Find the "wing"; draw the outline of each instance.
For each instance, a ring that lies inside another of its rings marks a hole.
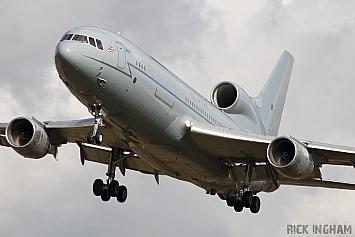
[[[45,126],[45,129],[49,136],[50,142],[53,145],[60,145],[65,144],[69,142],[73,143],[80,142],[87,142],[87,133],[93,129],[94,122],[94,118],[90,118],[86,119],[77,120],[57,121],[48,121],[44,122]],[[100,131],[105,134],[105,139],[103,145],[110,147],[115,147],[125,149],[129,149],[126,143],[121,140],[115,131],[109,124],[104,124],[106,126],[100,127]],[[0,123],[1,145],[6,146],[10,146],[7,141],[5,135],[5,131],[8,124],[6,123]]]
[[[321,172],[319,168],[324,164],[354,166],[355,162],[355,148],[339,146],[307,141],[301,141],[306,147],[308,151],[311,155],[315,165],[313,172],[310,176],[302,180],[294,180],[277,173],[277,172],[268,161],[267,156],[267,147],[276,137],[248,133],[222,127],[217,127],[212,125],[201,123],[194,123],[190,128],[190,135],[198,146],[219,159],[229,163],[242,166],[246,162],[247,158],[253,158],[258,165],[253,173],[252,180],[262,180],[269,179],[273,181],[273,177],[277,174],[280,184],[307,186],[322,187],[344,189],[350,189],[355,190],[355,185],[351,184],[322,180]],[[238,172],[238,179],[245,179],[245,172]]]
[[[94,118],[87,119],[77,120],[59,121],[55,121],[45,122],[46,126],[45,127],[50,137],[51,144],[64,144],[68,142],[74,143],[79,142],[87,142],[87,133],[93,129],[94,122]],[[130,150],[129,146],[119,137],[119,131],[111,126],[107,123],[105,123],[105,126],[99,128],[100,132],[104,134],[105,138],[102,144],[108,147],[115,147]]]
[[[120,132],[118,129],[113,127],[109,124],[105,122],[105,126],[98,128],[104,135],[104,139],[102,145],[98,146],[86,144],[88,131],[92,131],[94,123],[94,118],[87,119],[62,121],[47,121],[43,123],[45,130],[47,133],[52,147],[57,147],[67,143],[77,143],[80,149],[80,158],[83,165],[85,160],[99,163],[108,164],[110,160],[109,156],[112,147],[123,149],[132,155],[126,157],[116,165],[120,167],[123,175],[125,168],[149,174],[154,174],[158,173],[152,167],[137,156],[132,153],[130,148],[125,141],[121,139]],[[11,146],[7,141],[5,133],[8,123],[0,123],[0,145],[5,146]],[[53,150],[49,153],[54,154]]]
[[[86,159],[87,160],[95,162],[104,164],[108,164],[110,160],[110,155],[111,149],[106,147],[98,146],[83,143],[79,142],[77,143],[80,148],[80,158],[83,165]],[[125,174],[125,168],[129,169],[142,172],[142,173],[155,175],[158,174],[162,174],[157,171],[148,164],[141,159],[135,154],[132,152],[127,151],[123,157],[117,164],[121,171],[124,176]]]

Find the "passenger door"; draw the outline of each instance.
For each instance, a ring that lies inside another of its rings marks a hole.
[[[120,43],[116,41],[117,42],[113,41],[107,46],[107,60],[112,66],[116,67],[116,66],[120,68],[120,69],[124,69],[125,67],[126,59],[124,46]]]
[[[126,59],[124,46],[121,43],[117,42],[116,41],[116,46],[118,50],[117,53],[118,51],[118,61],[117,66],[122,69],[126,68],[125,67]]]

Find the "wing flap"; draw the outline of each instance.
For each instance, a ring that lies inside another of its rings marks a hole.
[[[316,187],[331,188],[338,189],[355,190],[355,184],[345,183],[330,181],[325,181],[317,179],[313,179],[309,180],[310,179],[303,180],[299,180],[283,179],[285,180],[280,180],[280,184],[287,185],[307,186],[312,187]]]
[[[314,142],[304,142],[314,158],[318,163],[323,164],[341,165],[354,166],[355,164],[355,148],[343,146],[326,144],[322,143]]]
[[[85,160],[86,160],[103,164],[108,164],[110,161],[110,156],[111,148],[99,146],[95,146],[82,143],[78,143],[78,145],[80,149],[80,158],[83,164]],[[157,171],[147,163],[138,157],[136,156],[132,156],[120,162],[118,162],[117,166],[122,170],[127,169],[125,168],[132,170],[139,171],[146,174],[155,174]]]

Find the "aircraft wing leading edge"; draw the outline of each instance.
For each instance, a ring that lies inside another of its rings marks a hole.
[[[59,121],[48,121],[44,122],[46,131],[49,135],[52,147],[59,146],[68,142],[78,144],[80,151],[80,158],[83,165],[85,160],[86,160],[98,163],[108,164],[110,160],[109,154],[110,156],[111,147],[119,148],[130,152],[130,147],[122,140],[119,137],[115,131],[115,129],[107,125],[103,127],[100,127],[100,131],[105,132],[105,139],[101,146],[89,146],[86,144],[88,132],[92,129],[94,122],[94,118],[89,118],[87,119]],[[156,171],[148,164],[137,156],[132,156],[117,164],[117,165],[121,170],[128,169],[138,171],[147,174],[155,174]],[[6,128],[8,124],[6,123],[0,123],[0,145],[10,147],[5,135]],[[48,154],[54,154],[53,151]]]
[[[257,162],[263,163],[263,165],[257,166],[255,170],[255,174],[254,178],[259,176],[262,177],[268,171],[265,167],[265,162],[272,170],[273,168],[269,163],[267,157],[267,149],[269,145],[276,137],[248,133],[222,127],[201,123],[193,123],[190,129],[190,134],[196,144],[207,152],[215,156],[219,159],[223,159],[233,163],[232,165],[244,164],[248,158],[253,158]],[[351,147],[338,146],[315,142],[305,141],[301,142],[305,145],[312,156],[315,164],[313,174],[306,178],[301,180],[291,179],[279,173],[279,180],[280,184],[331,188],[355,190],[355,184],[330,181],[323,181],[319,167],[320,168],[322,164],[354,166],[355,162],[355,149]]]

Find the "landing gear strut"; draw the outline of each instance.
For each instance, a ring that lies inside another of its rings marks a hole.
[[[119,185],[118,181],[114,179],[115,177],[116,166],[119,161],[123,159],[123,150],[117,148],[113,148],[110,157],[110,161],[106,175],[108,177],[106,183],[105,183],[100,179],[96,179],[93,184],[93,192],[95,196],[101,196],[102,201],[109,201],[111,197],[116,197],[117,201],[121,203],[125,202],[127,198],[127,189],[124,185]]]
[[[226,201],[228,206],[233,207],[236,212],[241,212],[245,206],[245,208],[250,208],[251,213],[258,213],[260,209],[261,202],[259,197],[252,195],[254,194],[250,191],[251,183],[252,172],[255,167],[255,163],[253,159],[248,159],[246,166],[246,175],[245,180],[241,186],[237,181],[237,176],[233,169],[237,167],[230,167],[229,171],[233,180],[235,184],[236,189],[230,189],[227,193],[226,197]]]
[[[98,130],[99,126],[104,126],[103,120],[102,118],[106,116],[107,112],[107,109],[103,106],[101,105],[97,106],[95,105],[91,107],[89,111],[95,118],[94,126],[93,131],[90,131],[87,136],[87,142],[90,144],[94,144],[94,142],[98,145],[102,143],[103,139],[103,135],[100,131],[99,133]]]

